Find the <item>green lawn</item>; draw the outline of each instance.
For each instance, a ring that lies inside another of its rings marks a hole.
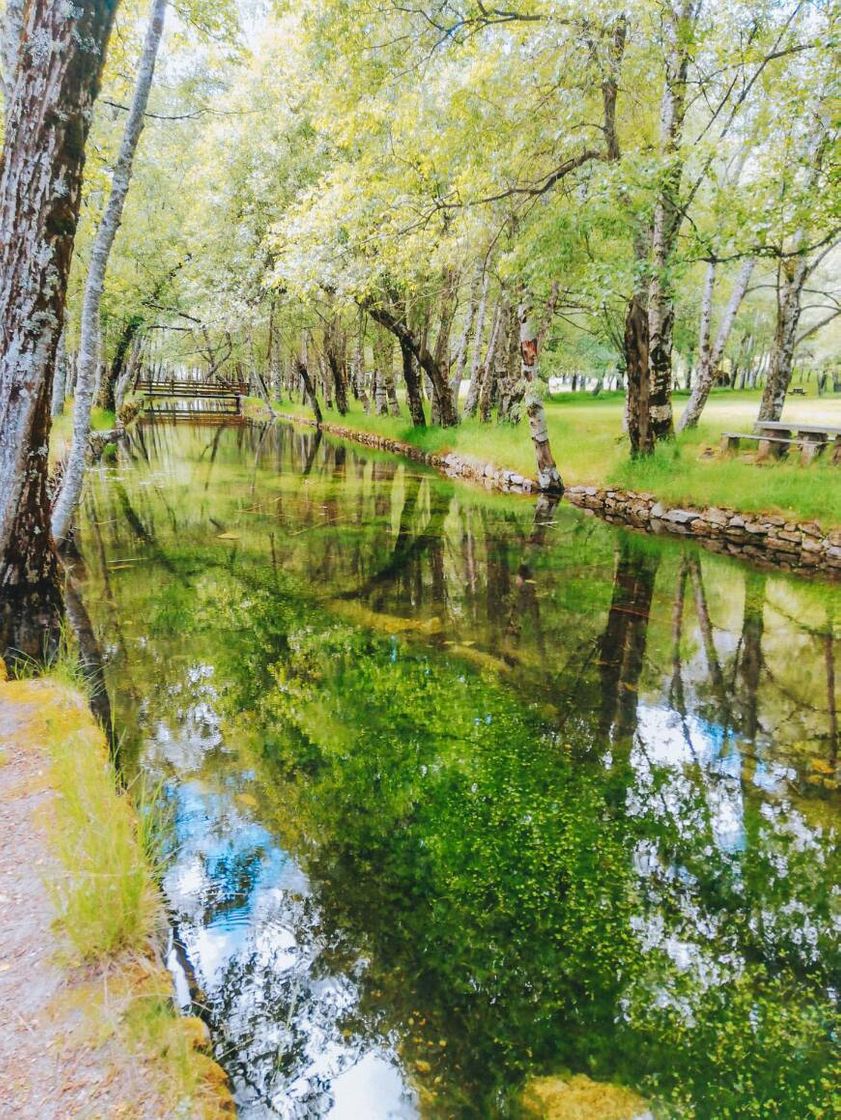
[[[712,396],[698,430],[681,437],[672,445],[659,449],[650,460],[630,462],[626,438],[622,434],[623,401],[620,394],[608,394],[598,399],[582,393],[547,401],[547,416],[553,451],[566,484],[617,484],[631,489],[651,491],[670,504],[725,505],[748,511],[775,512],[802,520],[815,519],[826,527],[841,525],[841,469],[824,460],[803,468],[794,456],[791,462],[756,463],[749,450],[733,457],[722,457],[718,450],[722,430],[751,432],[758,408],[759,393],[721,391]],[[533,455],[526,422],[516,428],[469,419],[455,429],[412,429],[407,417],[395,418],[366,415],[355,401],[346,417],[325,410],[325,420],[399,439],[430,451],[458,451],[533,476]],[[787,404],[784,419],[823,422],[841,428],[841,397],[795,398]],[[281,410],[312,416],[309,408],[284,402]],[[686,398],[675,401],[678,414]]]

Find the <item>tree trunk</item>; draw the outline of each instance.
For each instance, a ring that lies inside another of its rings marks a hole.
[[[61,332],[57,347],[54,371],[51,402],[51,420],[63,413],[66,390],[67,377],[66,326]]]
[[[496,307],[484,365],[480,365],[477,376],[478,386],[478,403],[480,420],[484,423],[490,422],[494,397],[496,396],[496,358],[503,321],[506,313],[503,296],[501,295]],[[470,394],[465,407],[465,415],[474,415],[475,405],[471,411]],[[471,392],[474,385],[471,381]]]
[[[334,317],[328,324],[324,333],[324,339],[325,357],[332,381],[335,396],[336,406],[341,416],[347,415],[348,410],[347,389],[348,385],[346,355],[346,339],[338,317]]]
[[[696,426],[707,401],[737,314],[747,289],[754,266],[753,258],[743,262],[721,322],[714,345],[710,347],[710,326],[715,269],[714,262],[710,262],[702,307],[699,365],[693,392],[678,425],[679,432]]]
[[[458,410],[460,388],[466,366],[467,358],[473,327],[477,312],[477,304],[479,296],[479,290],[482,279],[482,269],[480,265],[477,269],[471,288],[460,339],[451,380],[451,388],[455,405]]]
[[[103,373],[97,398],[97,404],[100,408],[110,411],[116,411],[115,389],[129,359],[134,341],[143,323],[142,317],[134,314],[125,324],[120,334],[115,352],[110,367],[106,366]]]
[[[809,272],[808,258],[804,255],[788,259],[780,265],[784,281],[778,289],[776,327],[769,367],[758,416],[759,421],[780,421],[791,379],[801,308],[802,291]]]
[[[562,495],[564,487],[552,454],[542,399],[539,394],[537,332],[530,320],[530,306],[525,303],[520,306],[518,316],[520,327],[519,335],[522,366],[522,377],[525,384],[525,407],[536,458],[539,488],[541,492]]]
[[[406,356],[407,350],[431,380],[437,395],[442,426],[455,426],[458,422],[447,374],[422,342],[417,339],[404,320],[383,307],[370,305],[368,309],[370,316],[391,331],[398,340],[403,355],[404,375],[406,371]],[[419,400],[420,396],[419,380],[413,370],[412,378]]]
[[[2,67],[2,87],[6,112],[7,127],[17,71],[23,27],[25,0],[7,0],[2,25],[2,42],[0,42],[0,67]],[[8,136],[8,126],[5,134]]]
[[[351,386],[355,399],[359,400],[363,407],[364,412],[368,414],[371,408],[365,381],[364,358],[364,314],[360,313],[354,348],[354,354],[351,369]]]
[[[302,385],[305,397],[313,411],[315,420],[319,424],[323,423],[323,419],[320,407],[309,372],[307,362],[301,358],[296,359],[296,369]]]
[[[482,293],[477,316],[475,338],[470,381],[464,411],[465,415],[472,417],[476,411],[484,373],[481,361],[484,336],[484,328],[490,278],[489,271],[485,270]]]
[[[403,367],[404,380],[406,385],[408,407],[413,426],[424,428],[426,423],[413,351],[407,339],[399,338]]]
[[[648,347],[651,384],[649,402],[650,429],[655,440],[672,438],[674,434],[672,399],[672,357],[674,314],[674,294],[669,270],[683,216],[679,197],[684,167],[681,146],[686,109],[687,73],[694,42],[695,25],[700,12],[701,0],[682,0],[676,10],[670,2],[664,6],[664,28],[667,38],[664,87],[661,101],[660,146],[664,164],[654,208],[651,239],[651,273],[648,297]]]
[[[509,309],[505,317],[507,321],[505,330],[501,334],[497,349],[498,358],[496,363],[497,371],[496,383],[498,402],[498,421],[506,423],[516,424],[520,422],[526,385],[521,373],[520,335],[520,326],[513,309]]]
[[[141,360],[142,342],[140,338],[135,338],[131,354],[115,384],[114,391],[114,411],[118,417],[123,405],[126,392],[135,377]]]
[[[375,374],[379,391],[382,395],[382,412],[378,411],[377,415],[385,415],[388,410],[393,417],[399,417],[400,414],[394,375],[394,338],[387,330],[378,324],[375,331],[373,350]]]
[[[640,294],[636,292],[629,304],[626,318],[624,338],[624,352],[626,368],[626,421],[632,457],[638,457],[650,454],[653,449],[653,437],[649,420],[649,398],[650,390],[649,361],[648,318]]]
[[[48,0],[29,0],[25,12],[25,31],[7,109],[7,129],[0,176],[0,560],[0,587],[7,591],[55,582],[58,570],[49,531],[49,506],[46,483],[52,382],[56,350],[63,323],[68,275],[78,217],[85,143],[117,0],[78,0],[73,7]]]
[[[81,322],[81,336],[74,413],[73,441],[52,518],[53,535],[58,542],[66,537],[81,494],[89,433],[100,322],[100,306],[109,256],[120,224],[131,177],[134,157],[143,127],[159,44],[162,36],[167,0],[152,0],[147,31],[137,76],[133,98],[112,179],[110,196],[93,244],[84,293]]]

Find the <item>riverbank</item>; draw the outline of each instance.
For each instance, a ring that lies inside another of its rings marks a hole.
[[[806,468],[782,462],[770,466],[714,458],[711,447],[706,459],[714,464],[699,497],[709,493],[709,483],[722,473],[721,495],[701,504],[696,497],[677,501],[667,498],[668,492],[687,493],[680,486],[656,486],[662,458],[672,455],[678,462],[683,444],[677,444],[648,464],[626,462],[617,472],[604,471],[607,480],[593,484],[577,482],[578,474],[562,464],[568,500],[612,521],[646,531],[692,537],[711,549],[775,566],[841,575],[841,475],[837,466],[818,464]],[[496,437],[496,455],[510,452],[518,438],[529,439],[523,429],[468,423],[454,429],[413,429],[397,418],[375,417],[353,411],[339,421],[325,420],[320,427],[334,435],[416,460],[446,473],[503,492],[537,492],[537,485],[526,466],[512,467],[509,460],[487,459],[474,453]],[[290,404],[275,412],[281,419],[315,426],[315,420],[307,408]],[[782,482],[781,493],[799,498],[794,502],[774,502],[767,487],[768,475]],[[652,487],[641,491],[609,480],[613,476],[653,482]],[[729,486],[736,471],[742,489]],[[755,492],[766,495],[764,508],[756,501]],[[725,495],[736,496],[736,504],[725,504]],[[388,433],[399,430],[401,439]],[[764,478],[765,489],[757,485]],[[522,456],[513,456],[522,465]]]
[[[667,506],[729,507],[742,513],[780,515],[787,521],[817,521],[827,530],[841,527],[841,473],[827,461],[820,460],[805,468],[796,461],[779,461],[757,464],[750,453],[729,457],[719,455],[721,431],[751,431],[759,403],[758,394],[728,392],[712,396],[699,429],[680,435],[673,445],[660,449],[650,460],[633,462],[628,458],[627,441],[622,435],[622,395],[608,394],[595,400],[590,394],[572,394],[546,402],[547,424],[554,453],[566,486],[590,486],[652,493]],[[422,451],[443,456],[451,453],[502,467],[528,478],[534,473],[533,453],[526,424],[511,426],[467,420],[454,429],[413,429],[406,418],[368,416],[354,400],[346,417],[326,412],[325,421],[406,443]],[[786,417],[799,422],[822,421],[841,428],[841,398],[796,398],[786,404]],[[278,407],[285,413],[312,420],[310,408],[286,401]],[[684,403],[678,399],[675,410],[679,413]]]
[[[225,1074],[207,1054],[208,1038],[203,1022],[179,1016],[172,1005],[172,979],[160,959],[165,920],[143,837],[145,826],[132,801],[118,792],[105,740],[74,683],[51,679],[8,681],[0,660],[0,889],[0,1016],[6,1026],[0,1036],[0,1095],[10,1115],[37,1116],[40,1120],[117,1118],[158,1120],[165,1115],[210,1120],[232,1115],[233,1106]]]

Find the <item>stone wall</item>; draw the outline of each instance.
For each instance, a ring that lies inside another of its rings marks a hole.
[[[775,515],[742,513],[726,507],[707,507],[700,509],[667,507],[652,494],[588,486],[572,486],[567,489],[566,497],[575,504],[594,511],[607,520],[657,533],[665,533],[697,539],[713,550],[757,561],[767,561],[793,568],[823,569],[841,576],[841,528],[826,533],[817,522],[794,523]]]
[[[567,500],[612,522],[645,531],[692,538],[711,550],[758,562],[804,571],[815,571],[841,578],[841,528],[825,532],[817,522],[794,523],[775,515],[742,513],[725,507],[687,508],[665,506],[654,494],[593,486],[569,486],[564,493]],[[400,455],[442,471],[448,475],[481,484],[487,489],[510,493],[538,493],[537,481],[517,473],[467,456],[426,452],[410,444],[374,433],[362,431],[326,421],[320,426],[324,431],[351,441]],[[281,419],[317,427],[315,420],[285,413],[275,413]]]

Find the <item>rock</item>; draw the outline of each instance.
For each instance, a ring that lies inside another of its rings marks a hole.
[[[773,538],[768,540],[768,545],[769,551],[776,552],[791,553],[795,553],[799,551],[799,545],[784,539]]]
[[[687,525],[699,517],[699,512],[677,508],[669,510],[663,517],[663,520],[678,525]]]
[[[800,530],[804,537],[808,537],[820,539],[824,535],[820,525],[815,521],[811,521],[800,524]]]

